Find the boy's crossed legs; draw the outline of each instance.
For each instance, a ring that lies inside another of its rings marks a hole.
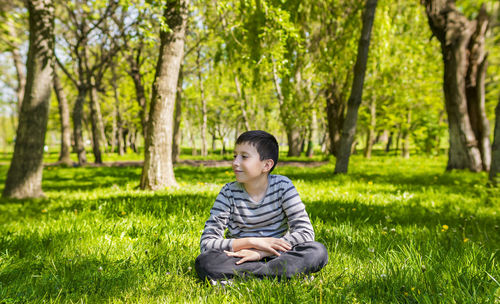
[[[202,280],[209,279],[214,279],[214,280],[231,278],[236,275],[241,276],[253,276],[261,278],[266,277],[283,277],[290,278],[295,275],[300,274],[307,274],[317,272],[327,264],[328,260],[328,254],[324,245],[318,242],[307,242],[294,246],[291,250],[284,252],[279,256],[275,256],[256,261],[247,262],[237,265],[236,263],[241,258],[227,256],[225,252],[217,250],[209,250],[199,255],[195,262],[195,267],[198,274]]]

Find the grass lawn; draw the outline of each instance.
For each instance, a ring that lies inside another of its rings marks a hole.
[[[236,281],[233,285],[220,288],[200,282],[194,270],[194,260],[199,252],[199,238],[213,202],[222,185],[233,180],[233,175],[229,168],[177,167],[175,171],[179,187],[156,192],[139,191],[138,187],[141,171],[140,167],[65,168],[48,166],[44,171],[43,188],[48,198],[37,200],[0,200],[0,303],[84,303],[119,302],[146,303],[379,303],[500,303],[500,190],[486,187],[487,174],[463,172],[444,172],[446,159],[417,157],[406,159],[378,156],[368,160],[355,155],[351,159],[349,175],[333,176],[334,164],[314,168],[278,166],[275,173],[290,176],[301,195],[314,226],[317,240],[325,244],[329,252],[329,264],[312,281],[296,278],[286,282],[271,280]],[[4,185],[8,166],[2,165],[0,169],[0,192]]]

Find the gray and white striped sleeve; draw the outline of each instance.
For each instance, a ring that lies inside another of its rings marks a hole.
[[[315,236],[313,228],[308,215],[305,209],[305,206],[301,200],[299,195],[294,185],[289,181],[286,186],[283,195],[282,207],[287,217],[289,229],[287,233],[281,238],[288,242],[293,246],[301,243],[314,241]]]
[[[206,221],[203,233],[202,234],[200,242],[200,250],[202,253],[210,249],[225,250],[232,251],[232,245],[233,239],[224,239],[224,232],[227,227],[231,209],[230,201],[226,193],[227,185],[221,189],[221,190],[217,197],[211,210],[209,219]]]

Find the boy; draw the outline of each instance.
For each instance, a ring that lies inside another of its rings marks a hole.
[[[212,208],[200,241],[201,253],[195,261],[196,271],[202,280],[209,279],[214,280],[231,278],[235,275],[243,276],[248,275],[259,277],[290,277],[300,273],[305,274],[318,271],[327,264],[328,258],[326,247],[314,240],[314,232],[304,205],[291,181],[286,177],[278,175],[270,175],[278,160],[279,146],[273,135],[263,131],[249,131],[240,135],[236,142],[232,167],[236,177],[236,182],[226,184],[221,190]],[[226,227],[228,230],[227,237],[223,238]]]

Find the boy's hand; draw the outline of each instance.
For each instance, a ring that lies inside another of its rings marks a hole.
[[[241,258],[240,260],[235,263],[238,265],[248,261],[257,261],[261,259],[262,257],[261,255],[258,251],[249,249],[242,249],[242,250],[235,252],[228,251],[224,251],[227,255],[228,256],[234,257]]]
[[[269,237],[267,238],[251,238],[252,249],[253,248],[264,251],[280,257],[280,253],[277,251],[281,251],[284,252],[289,250],[293,247],[287,242],[281,239]]]
[[[269,237],[265,238],[255,237],[250,237],[248,238],[234,239],[232,248],[234,253],[244,249],[254,249],[263,251],[269,253],[273,255],[280,256],[279,251],[285,252],[291,249],[292,246],[287,242],[281,239]]]

